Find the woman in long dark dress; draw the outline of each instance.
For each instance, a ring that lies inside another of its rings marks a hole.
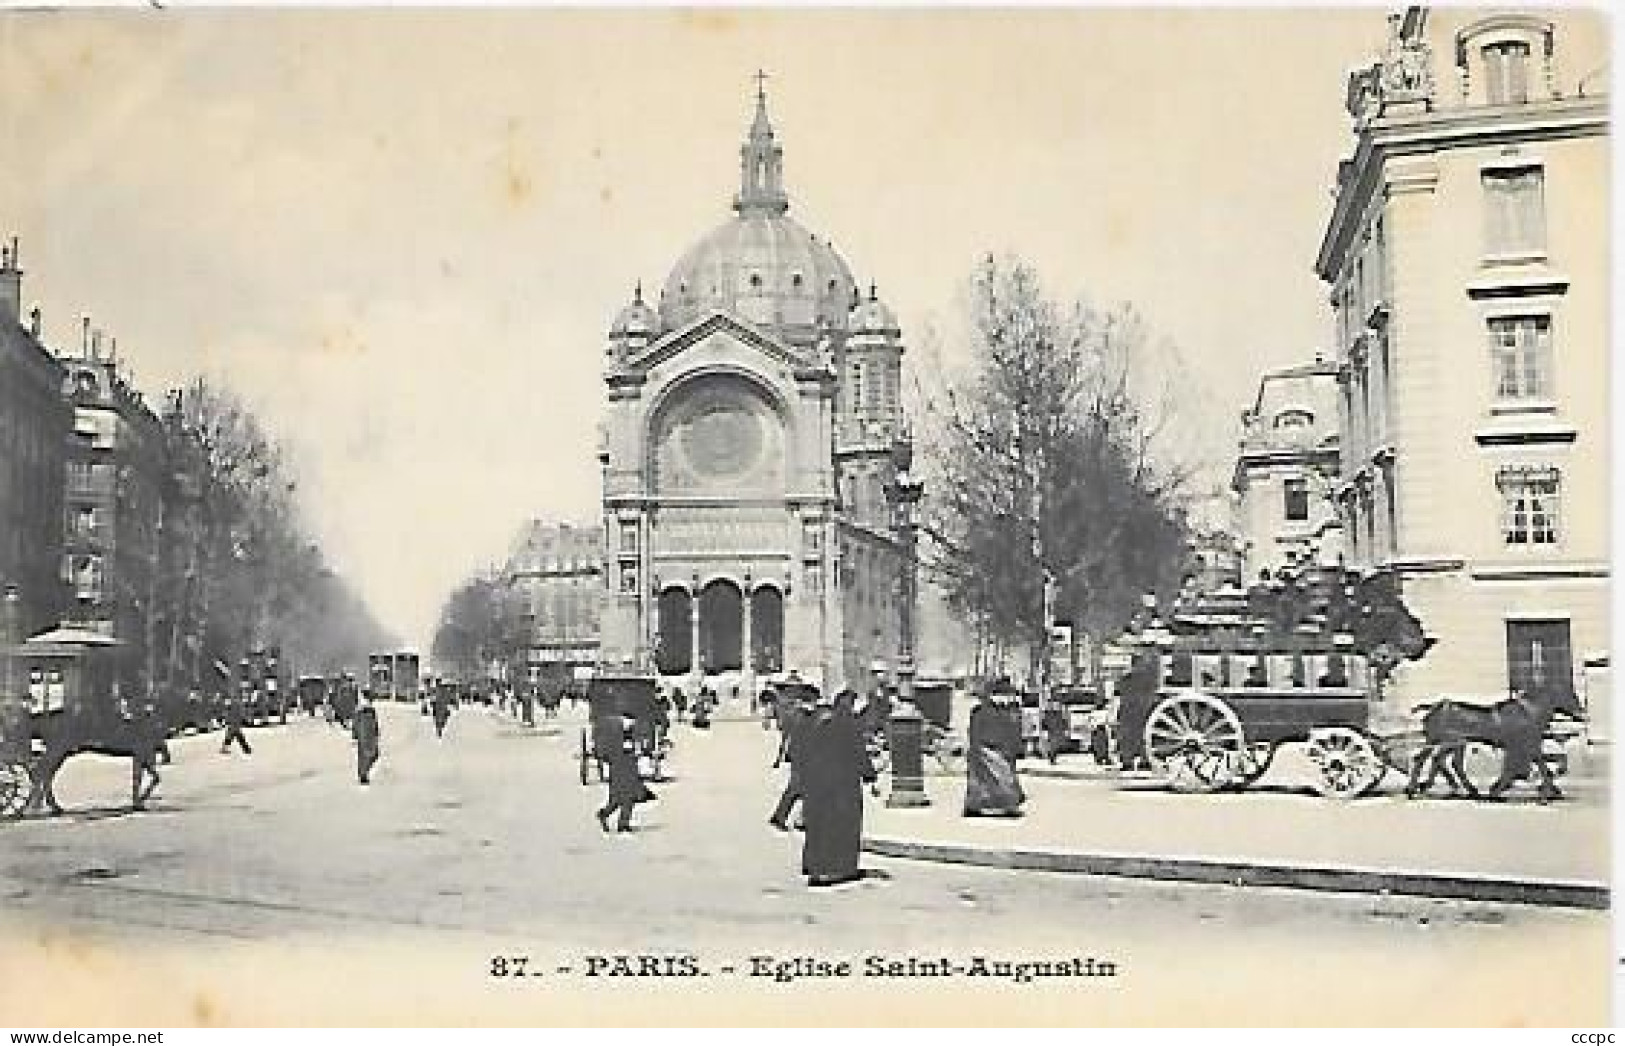
[[[1026,797],[1016,774],[1016,762],[1022,751],[1021,730],[1010,702],[1001,699],[1002,695],[994,695],[982,700],[971,714],[968,733],[967,786],[964,807],[964,816],[1019,816]]]
[[[849,690],[833,699],[820,696],[815,710],[804,725],[801,776],[805,832],[802,867],[811,887],[831,886],[860,879],[859,852],[861,845],[864,783],[875,781],[876,774],[869,760],[860,725],[852,711],[853,693]]]

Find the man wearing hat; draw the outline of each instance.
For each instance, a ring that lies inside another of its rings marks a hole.
[[[658,798],[645,784],[639,772],[635,738],[636,721],[629,715],[597,717],[594,722],[594,747],[600,758],[607,759],[608,767],[606,802],[595,814],[602,831],[609,832],[609,815],[618,811],[616,831],[622,833],[632,832],[631,821],[637,804]]]
[[[778,753],[773,764],[775,769],[788,762],[790,773],[779,799],[769,819],[770,825],[782,832],[790,830],[789,818],[795,805],[803,799],[802,766],[805,760],[806,727],[815,710],[810,689],[802,687],[793,692],[788,688],[775,694],[774,702],[778,709],[778,724],[781,734]]]
[[[352,735],[356,744],[358,781],[362,785],[370,784],[370,772],[380,756],[380,733],[378,720],[372,697],[364,694],[360,699],[353,716]]]
[[[863,784],[876,779],[857,720],[851,710],[855,695],[850,689],[833,698],[818,694],[814,709],[803,728],[805,736],[797,756],[801,771],[805,832],[801,870],[812,887],[832,886],[860,879],[859,859],[863,810]]]

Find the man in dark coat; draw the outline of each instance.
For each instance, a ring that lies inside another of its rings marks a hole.
[[[380,754],[380,733],[376,710],[370,697],[360,700],[353,716],[352,733],[356,746],[358,782],[363,785],[370,784],[370,773]]]
[[[790,767],[789,776],[779,799],[769,819],[770,824],[781,832],[790,830],[789,818],[796,803],[802,801],[804,793],[802,766],[805,760],[806,726],[814,710],[812,703],[793,701],[787,692],[782,697],[775,695],[775,702],[782,701],[784,707],[777,713],[781,735],[778,754],[773,765],[775,769],[787,762]]]
[[[876,775],[868,756],[861,729],[851,708],[856,696],[848,689],[832,700],[821,697],[804,727],[805,737],[799,759],[805,824],[802,869],[812,887],[831,886],[860,879],[859,860],[863,807],[863,783],[875,781]]]
[[[1068,710],[1058,702],[1052,700],[1042,711],[1041,718],[1045,754],[1050,764],[1055,765],[1063,748],[1067,747],[1070,731],[1070,727]]]
[[[1135,769],[1137,765],[1145,763],[1144,734],[1147,719],[1158,697],[1157,680],[1159,656],[1154,651],[1139,651],[1133,656],[1131,671],[1118,682],[1118,702],[1117,742],[1122,768]]]
[[[1016,762],[1024,748],[1013,695],[993,694],[980,702],[970,716],[968,732],[967,785],[963,811],[965,816],[1021,816],[1020,808],[1026,798],[1016,773]]]
[[[610,831],[608,820],[610,814],[619,810],[616,832],[632,832],[631,821],[636,804],[657,798],[643,782],[639,770],[634,737],[635,720],[627,716],[599,718],[594,724],[594,744],[597,754],[608,763],[607,797],[605,803],[596,813],[601,829],[606,833]]]
[[[225,713],[225,729],[220,750],[221,754],[226,754],[233,743],[238,743],[244,755],[251,755],[252,751],[243,729],[245,713],[242,697],[227,698]]]
[[[449,697],[445,691],[437,689],[431,698],[430,705],[437,738],[442,738],[451,713]]]

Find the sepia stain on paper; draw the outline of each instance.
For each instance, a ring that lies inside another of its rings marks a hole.
[[[683,29],[697,31],[701,33],[726,35],[736,33],[740,28],[742,19],[738,14],[722,9],[685,8],[678,15],[679,24]]]

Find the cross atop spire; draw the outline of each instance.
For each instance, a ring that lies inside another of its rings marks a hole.
[[[777,143],[768,113],[765,86],[768,75],[759,69],[754,76],[757,86],[755,115],[741,150],[741,177],[740,190],[734,201],[734,210],[742,216],[770,216],[784,214],[788,209],[788,200],[782,185],[782,149]]]

